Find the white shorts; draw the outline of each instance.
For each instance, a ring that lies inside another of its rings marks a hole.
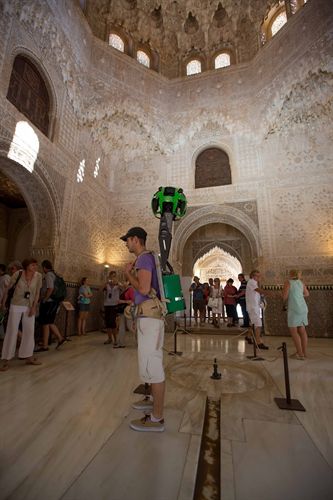
[[[138,356],[139,372],[142,381],[146,383],[159,383],[165,381],[165,375],[163,367],[163,349],[162,351],[164,340],[164,320],[143,317],[137,319]]]
[[[251,323],[256,327],[261,327],[262,325],[262,320],[260,316],[260,308],[256,309],[253,309],[247,310]]]

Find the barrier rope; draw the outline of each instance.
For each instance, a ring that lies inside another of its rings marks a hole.
[[[249,331],[249,328],[242,330],[239,334],[229,337],[229,335],[227,340],[229,340],[234,341],[245,334]],[[192,333],[183,328],[176,322],[176,327],[172,334],[174,337],[177,333],[177,329],[185,331],[188,336],[193,337]],[[255,341],[256,349],[261,353],[262,353],[267,350],[264,350],[260,349],[253,333],[253,330],[251,330],[251,336],[254,343]],[[280,356],[274,356],[276,357],[265,358],[264,361],[270,362],[274,362],[278,359],[280,359]],[[236,359],[229,354],[226,354],[227,359],[230,359],[234,361]],[[163,350],[169,353],[170,351],[167,349],[163,347]],[[210,335],[209,333],[205,335]]]

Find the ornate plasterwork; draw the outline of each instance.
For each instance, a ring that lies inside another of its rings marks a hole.
[[[114,90],[106,83],[87,70],[87,62],[82,54],[75,54],[63,31],[57,29],[54,19],[45,2],[30,0],[25,0],[23,7],[20,2],[13,2],[11,6],[11,14],[16,15],[20,24],[30,31],[33,37],[38,39],[44,59],[54,60],[61,72],[63,82],[67,92],[68,100],[72,105],[79,127],[91,131],[91,140],[102,145],[105,153],[121,151],[129,158],[136,158],[144,141],[146,153],[164,152],[169,150],[168,142],[160,123],[160,116],[152,111],[143,111],[141,104],[120,90]],[[75,137],[71,141],[75,143]],[[105,103],[110,103],[106,107]]]
[[[187,240],[194,231],[203,226],[213,223],[222,223],[231,225],[240,231],[246,238],[250,245],[253,261],[261,254],[259,239],[259,231],[257,225],[245,214],[241,210],[225,205],[220,206],[207,206],[196,209],[181,220],[175,232],[173,243],[173,253],[175,260],[179,263],[182,261],[184,248]]]
[[[333,190],[331,185],[318,185],[314,186],[301,187],[295,186],[291,187],[287,190],[283,189],[275,189],[271,191],[271,201],[272,211],[274,215],[274,229],[275,251],[276,255],[283,256],[294,254],[300,256],[309,255],[328,255],[332,252],[333,246],[333,224],[332,220],[333,206]]]
[[[298,82],[293,85],[288,93],[284,98],[273,122],[270,126],[267,134],[281,133],[287,134],[290,129],[297,127],[307,128],[313,126],[320,121],[322,127],[330,126],[333,122],[333,72],[326,71],[319,69],[316,72],[310,71],[303,80]]]
[[[251,0],[247,2],[228,0],[189,0],[177,1],[161,0],[157,3],[153,0],[143,0],[131,3],[131,8],[128,7],[129,2],[120,0],[87,0],[85,12],[88,21],[95,35],[103,40],[107,40],[109,34],[105,32],[105,26],[112,27],[119,27],[131,36],[135,45],[144,43],[149,47],[158,52],[161,63],[161,72],[170,77],[179,76],[179,68],[192,55],[198,55],[209,60],[220,50],[229,48],[238,53],[239,62],[247,61],[251,59],[259,49],[259,32],[260,26],[270,2],[266,0]]]
[[[214,246],[203,255],[194,261],[193,272],[194,275],[198,275],[200,270],[200,278],[202,282],[208,281],[208,277],[219,277],[223,282],[231,277],[236,278],[238,274],[243,270],[239,259],[229,253],[219,246]]]
[[[194,241],[192,244],[192,249],[193,263],[201,259],[213,252],[216,247],[221,249],[224,253],[228,253],[240,262],[242,262],[241,251],[241,243],[239,239],[238,240],[218,241]]]

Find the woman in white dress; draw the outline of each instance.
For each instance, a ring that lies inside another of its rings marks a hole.
[[[218,278],[214,278],[214,282],[213,286],[211,290],[211,302],[213,321],[213,326],[217,328],[220,328],[220,319],[222,315],[222,310],[223,304],[222,300],[223,294],[223,288],[220,284],[220,279]]]

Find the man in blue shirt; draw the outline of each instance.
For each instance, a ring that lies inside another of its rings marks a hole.
[[[193,293],[193,308],[194,312],[195,324],[198,325],[198,317],[200,317],[200,324],[203,324],[205,322],[205,318],[206,306],[204,294],[204,288],[197,276],[194,276],[193,280],[194,282],[190,287],[189,291]]]

